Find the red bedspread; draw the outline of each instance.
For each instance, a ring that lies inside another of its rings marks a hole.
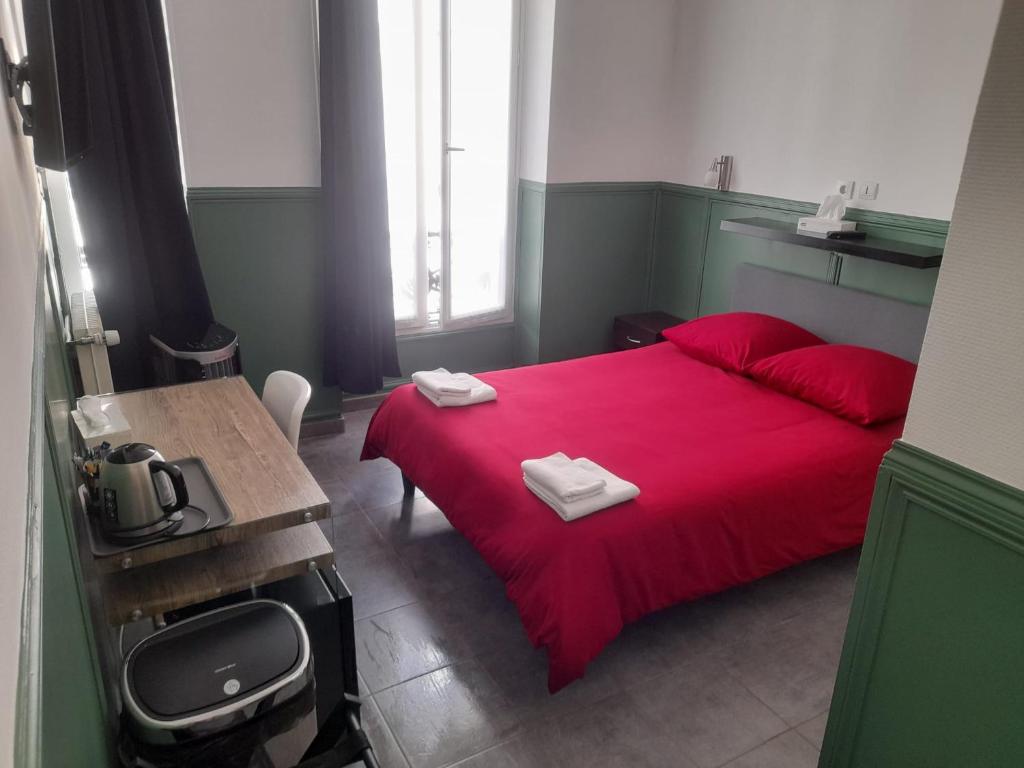
[[[498,391],[498,401],[464,408],[436,408],[410,385],[396,389],[373,416],[361,458],[388,457],[425,492],[505,583],[533,644],[548,649],[550,690],[555,691],[584,674],[585,667],[627,623],[655,610],[753,580],[788,566],[861,542],[876,472],[883,454],[902,430],[902,420],[868,430],[746,379],[691,359],[668,342],[637,350],[479,375]],[[639,499],[567,523],[523,486],[520,461],[557,452],[589,458],[640,487]]]

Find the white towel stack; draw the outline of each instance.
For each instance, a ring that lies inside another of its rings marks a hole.
[[[413,374],[412,379],[420,393],[438,407],[450,407],[470,405],[496,400],[496,391],[489,385],[467,373],[451,373],[442,367],[431,371],[420,371]]]
[[[637,486],[616,476],[599,465],[585,458],[570,459],[562,452],[544,458],[523,461],[521,465],[524,481],[528,489],[550,506],[566,521],[571,521],[600,510],[635,498],[641,492]]]

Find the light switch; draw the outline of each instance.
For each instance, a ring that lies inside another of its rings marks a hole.
[[[859,198],[865,200],[873,200],[877,198],[879,183],[874,181],[867,181],[859,183],[860,191]]]

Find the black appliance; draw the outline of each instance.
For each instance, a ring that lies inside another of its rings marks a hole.
[[[155,384],[164,385],[232,376],[242,373],[237,333],[218,322],[212,322],[201,335],[191,335],[177,327],[168,328],[149,335],[154,348],[151,358],[151,366]]]
[[[223,768],[248,766],[257,750],[271,738],[290,729],[313,710],[315,698],[312,651],[303,622],[291,607],[277,601],[258,599],[218,608],[168,626],[139,642],[124,658],[120,685],[124,706],[120,753],[125,766],[219,766]]]
[[[35,161],[37,165],[62,172],[84,155],[91,146],[91,127],[87,105],[86,68],[88,64],[85,54],[82,13],[78,0],[23,0],[23,11],[27,51],[27,56],[18,63],[11,62],[5,48],[1,57],[7,95],[15,99],[23,120],[22,132],[33,137]],[[30,88],[31,98],[26,100],[25,84]]]

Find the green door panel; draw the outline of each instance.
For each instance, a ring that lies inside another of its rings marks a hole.
[[[1024,494],[900,442],[885,458],[879,477],[820,765],[838,768],[1018,766],[1024,763],[1024,582]]]

